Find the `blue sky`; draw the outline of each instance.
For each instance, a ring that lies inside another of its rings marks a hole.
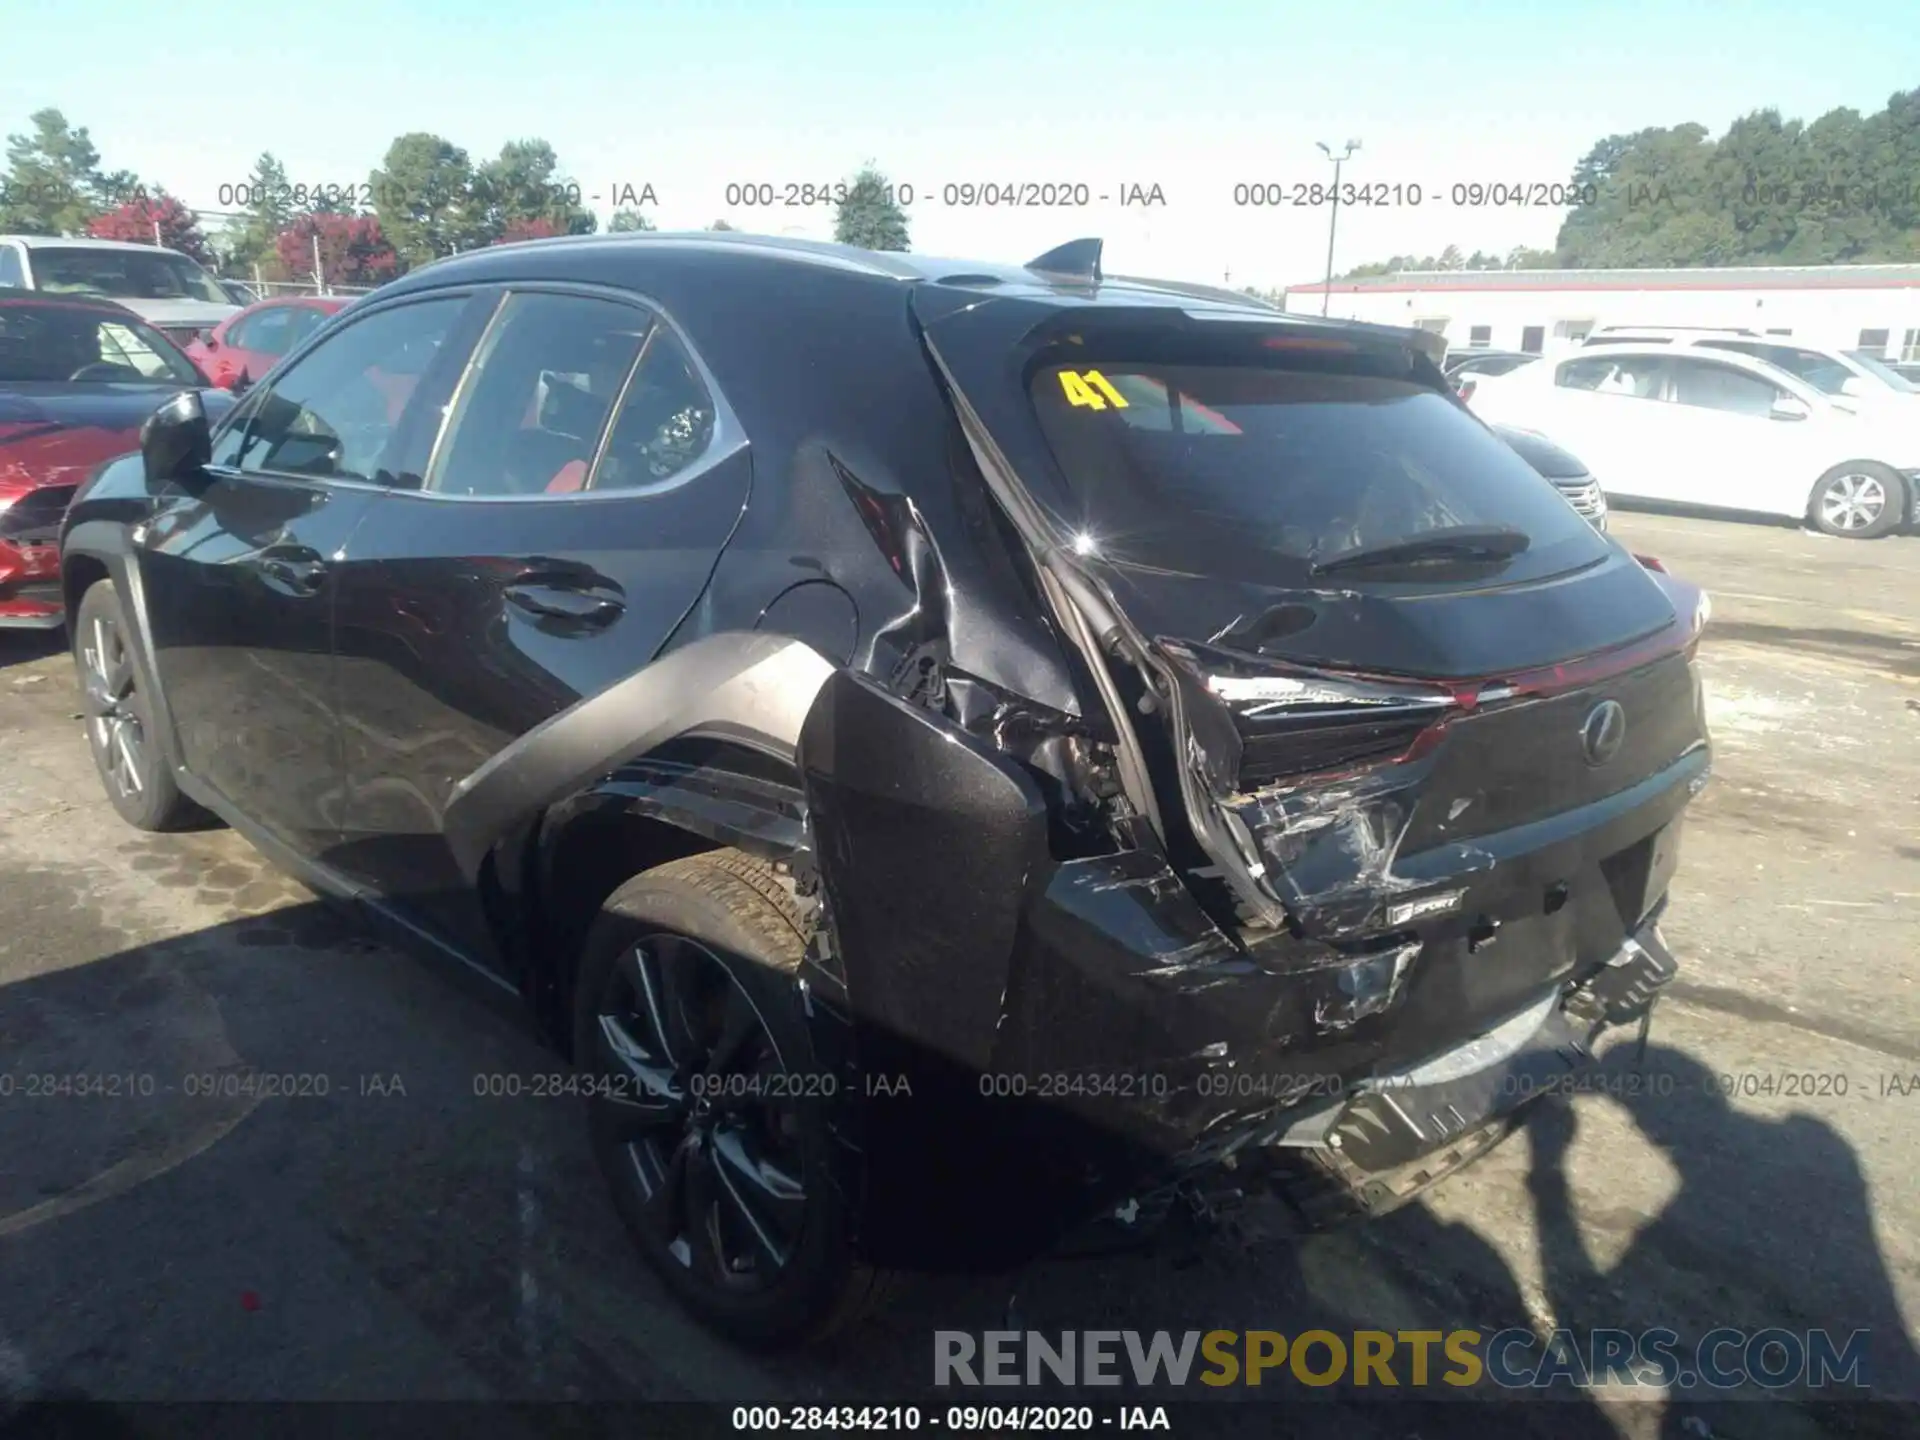
[[[33,109],[53,104],[90,129],[108,167],[132,169],[206,209],[269,148],[301,183],[360,183],[398,132],[431,129],[484,158],[510,138],[545,136],[589,196],[651,183],[661,228],[701,227],[722,216],[742,229],[828,235],[830,211],[747,210],[725,204],[728,182],[838,181],[869,159],[921,192],[909,214],[916,251],[1020,261],[1075,235],[1103,235],[1110,269],[1262,286],[1316,280],[1325,262],[1326,211],[1236,208],[1237,181],[1314,181],[1331,174],[1313,142],[1364,141],[1346,179],[1424,187],[1423,205],[1341,211],[1338,265],[1404,252],[1551,244],[1558,211],[1456,209],[1443,198],[1454,182],[1553,183],[1603,134],[1696,119],[1717,133],[1735,116],[1766,105],[1808,119],[1839,105],[1875,111],[1893,91],[1920,85],[1920,37],[1912,0],[1856,0],[1822,20],[1818,7],[1772,0],[1484,0],[1480,3],[1060,3],[1032,0],[881,4],[828,0],[657,0],[599,5],[580,0],[397,0],[393,3],[154,10],[151,0],[67,0],[11,16],[0,71],[0,130],[19,131]],[[967,182],[1085,182],[1093,195],[1158,184],[1165,206],[1040,210],[946,207],[942,187]]]

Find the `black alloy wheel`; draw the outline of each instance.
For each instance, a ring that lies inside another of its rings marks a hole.
[[[806,1207],[797,1080],[749,993],[707,945],[687,937],[658,932],[635,941],[614,966],[598,1010],[593,1121],[598,1142],[619,1155],[666,1253],[699,1280],[732,1292],[764,1292],[776,1285],[798,1245]]]
[[[642,1255],[686,1308],[734,1341],[774,1346],[819,1338],[845,1325],[881,1297],[891,1277],[857,1262],[851,1243],[850,1191],[828,1117],[838,1092],[836,1076],[813,1072],[811,1040],[795,986],[810,921],[769,865],[737,850],[716,850],[683,857],[632,877],[607,897],[585,940],[573,987],[573,1056],[586,1075],[593,1145],[617,1208]]]
[[[87,589],[69,623],[89,747],[108,798],[125,822],[147,831],[175,830],[204,822],[209,817],[179,792],[155,733],[154,708],[143,686],[124,609],[111,580],[100,580]]]

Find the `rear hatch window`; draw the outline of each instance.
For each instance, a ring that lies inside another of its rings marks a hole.
[[[1409,377],[1378,373],[1367,355],[1325,352],[1155,358],[1120,353],[1033,368],[1027,384],[1046,441],[1084,519],[1086,543],[1121,563],[1271,586],[1306,587],[1380,583],[1520,583],[1579,569],[1607,558],[1608,547],[1547,481],[1446,394]]]

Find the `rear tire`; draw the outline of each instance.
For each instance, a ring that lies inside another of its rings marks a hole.
[[[1820,532],[1841,538],[1860,539],[1880,538],[1898,528],[1906,517],[1909,500],[1905,479],[1889,466],[1875,462],[1848,462],[1827,471],[1815,486],[1809,501],[1808,518]]]
[[[818,1339],[852,1320],[880,1298],[883,1276],[854,1262],[847,1201],[836,1184],[820,1079],[809,1075],[808,1041],[791,978],[804,954],[804,920],[769,866],[738,851],[722,850],[679,859],[629,879],[607,899],[585,942],[573,998],[575,1059],[592,1080],[591,1125],[594,1148],[625,1224],[643,1254],[680,1301],[703,1322],[737,1342],[768,1347]]]
[[[180,793],[159,741],[153,699],[145,689],[133,652],[133,633],[112,580],[100,579],[85,592],[70,623],[70,640],[82,695],[89,747],[108,798],[125,822],[143,831],[160,832],[191,828],[206,822],[206,813]]]

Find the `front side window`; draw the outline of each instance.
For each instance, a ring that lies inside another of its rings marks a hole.
[[[249,418],[231,463],[242,470],[393,484],[412,483],[410,478],[387,473],[380,463],[413,394],[467,302],[462,296],[401,305],[363,317],[299,360],[249,407]]]
[[[1381,369],[1367,356],[1303,364],[1224,356],[1219,360],[1144,360],[1122,356],[1037,368],[1028,383],[1042,431],[1070,491],[1074,512],[1064,518],[1116,560],[1161,570],[1284,585],[1310,584],[1314,566],[1376,547],[1417,542],[1428,532],[1475,527],[1521,532],[1524,551],[1500,572],[1504,581],[1561,573],[1605,555],[1593,532],[1525,462],[1443,392]]]
[[[1799,378],[1824,394],[1840,396],[1847,381],[1855,377],[1853,372],[1838,360],[1819,351],[1784,344],[1741,340],[1708,340],[1700,342],[1703,348],[1721,349],[1763,360]]]
[[[32,254],[36,289],[51,293],[70,293],[117,299],[185,299],[226,305],[233,303],[212,277],[186,256],[160,250],[35,246]]]
[[[1676,360],[1673,371],[1673,400],[1677,404],[1735,414],[1765,417],[1785,392],[1767,380],[1730,367],[1699,361]]]
[[[1890,366],[1878,355],[1854,351],[1849,357],[1888,387],[1903,394],[1920,393],[1920,388],[1912,384],[1909,378]],[[1909,332],[1919,336],[1920,332]]]

